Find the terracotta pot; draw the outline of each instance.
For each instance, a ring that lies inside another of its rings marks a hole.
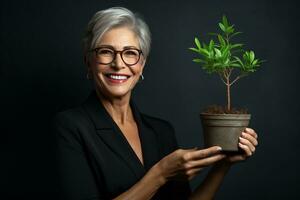
[[[241,133],[246,127],[248,127],[251,116],[250,114],[213,114],[201,113],[200,116],[202,123],[204,140],[205,148],[217,145],[222,147],[223,151],[228,151],[237,152],[239,149],[238,144],[238,140]]]

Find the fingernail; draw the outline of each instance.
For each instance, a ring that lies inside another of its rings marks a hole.
[[[220,151],[223,149],[221,147],[217,147],[217,150]]]

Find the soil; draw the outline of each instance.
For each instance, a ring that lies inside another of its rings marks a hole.
[[[229,110],[224,106],[215,105],[211,105],[207,107],[202,113],[213,114],[249,114],[247,109],[245,108],[231,108],[231,110]]]

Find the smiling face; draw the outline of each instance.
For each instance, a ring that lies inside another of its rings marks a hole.
[[[135,64],[130,66],[124,63],[121,57],[121,53],[117,53],[113,62],[109,64],[101,64],[102,59],[101,61],[94,51],[92,54],[88,67],[96,88],[100,93],[108,98],[115,98],[130,97],[131,92],[134,87],[138,81],[142,73],[145,62],[146,61],[141,53],[139,61]],[[106,32],[98,43],[97,48],[105,47],[105,50],[98,50],[98,55],[109,56],[110,50],[123,51],[121,50],[134,48],[136,49],[140,49],[138,39],[133,31],[126,27],[118,27],[110,30]],[[128,52],[123,54],[123,59],[126,61],[125,55],[130,59],[133,52]]]

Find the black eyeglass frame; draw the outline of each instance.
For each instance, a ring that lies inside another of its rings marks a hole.
[[[117,54],[119,53],[123,62],[128,66],[132,66],[138,63],[140,59],[141,55],[142,54],[143,54],[142,50],[135,48],[126,48],[120,51],[115,50],[114,48],[106,47],[99,47],[92,49],[88,52],[95,52],[96,56],[97,56],[99,50],[102,49],[109,49],[113,51],[114,52],[114,56],[111,62],[107,63],[103,63],[99,62],[99,64],[108,65],[114,62]],[[137,60],[134,64],[129,64],[124,61],[123,56],[123,52],[129,50],[134,50],[138,51],[139,55],[139,58]]]

